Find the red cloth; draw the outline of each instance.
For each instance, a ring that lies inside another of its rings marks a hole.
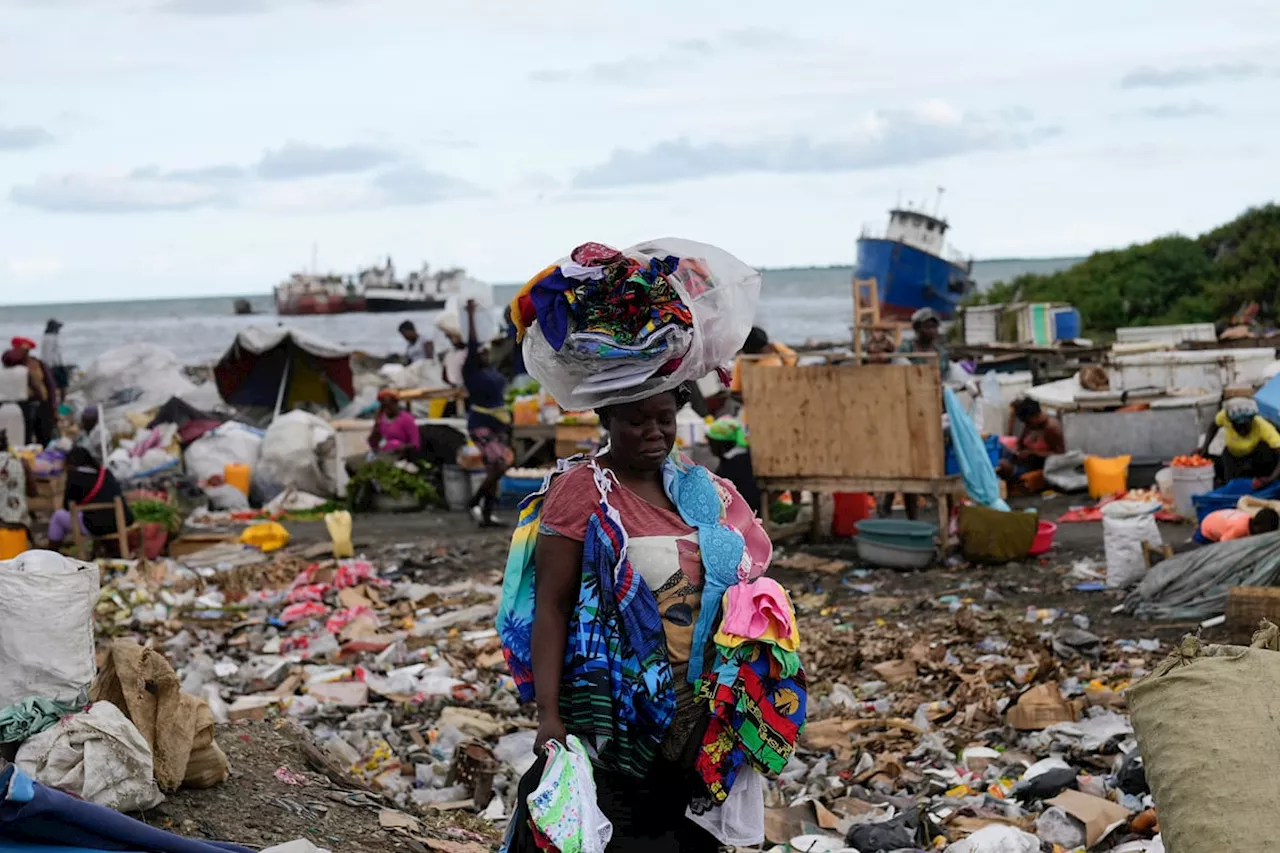
[[[599,503],[599,492],[595,484],[590,466],[583,464],[556,478],[546,496],[541,513],[541,525],[564,537],[580,542],[585,541],[588,521]],[[619,514],[629,537],[636,538],[655,536],[685,537],[695,532],[676,511],[654,506],[619,484],[615,483],[609,495],[609,503]]]

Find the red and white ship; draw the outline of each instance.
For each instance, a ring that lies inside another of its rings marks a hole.
[[[320,275],[305,273],[294,273],[290,279],[273,289],[277,313],[281,315],[334,314],[366,311],[366,301],[355,285],[334,274]]]

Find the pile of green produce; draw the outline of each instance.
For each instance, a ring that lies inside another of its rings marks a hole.
[[[429,472],[425,466],[420,465],[417,473],[407,471],[393,463],[384,459],[378,459],[364,466],[350,480],[347,487],[347,493],[350,498],[370,490],[393,498],[410,495],[417,499],[420,504],[438,502],[438,493],[428,478]]]
[[[148,499],[135,499],[129,505],[136,521],[141,522],[153,522],[162,524],[170,534],[176,534],[181,531],[184,521],[184,517],[181,511],[176,507],[163,501]]]
[[[513,385],[509,387],[505,393],[505,403],[509,406],[519,397],[537,395],[541,390],[540,384],[536,379],[528,378],[519,385]]]

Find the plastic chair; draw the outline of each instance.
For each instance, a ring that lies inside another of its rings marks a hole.
[[[130,559],[129,543],[129,534],[141,528],[138,524],[126,525],[125,505],[122,498],[118,497],[111,502],[80,505],[73,502],[69,507],[72,523],[74,549],[81,559],[89,559],[85,552],[84,544],[94,544],[103,540],[116,540],[119,556],[123,559]],[[114,509],[116,525],[114,533],[86,538],[81,529],[80,512]]]

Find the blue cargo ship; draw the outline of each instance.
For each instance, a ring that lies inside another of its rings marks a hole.
[[[962,301],[972,289],[972,259],[944,258],[945,235],[950,225],[944,219],[913,209],[895,209],[890,211],[889,226],[883,237],[863,236],[857,241],[856,279],[876,279],[882,319],[908,320],[915,311],[924,307],[930,307],[944,319],[953,317]]]

